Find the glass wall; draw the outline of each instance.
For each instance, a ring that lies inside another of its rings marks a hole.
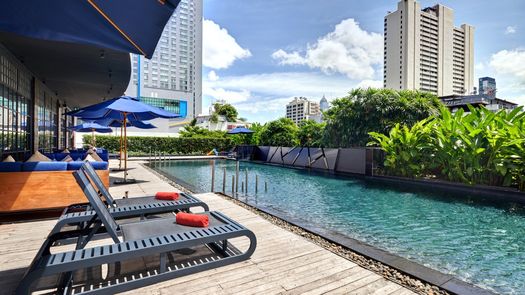
[[[184,101],[184,103],[181,103],[181,101],[177,100],[168,99],[152,97],[147,97],[141,96],[141,102],[143,102],[152,106],[160,108],[165,110],[171,112],[178,114],[187,114],[186,109],[187,105]]]
[[[5,56],[0,56],[0,152],[0,160],[4,158],[8,155],[12,155],[15,159],[22,160],[26,154],[30,152],[31,132],[31,118],[30,114],[31,90],[31,76],[27,73],[19,69]]]
[[[38,87],[36,90],[36,111],[38,131],[38,150],[44,152],[51,152],[58,149],[58,131],[57,127],[58,123],[58,103],[56,97],[53,95],[43,87]]]

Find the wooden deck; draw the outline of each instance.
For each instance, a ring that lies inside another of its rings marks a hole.
[[[128,294],[303,294],[415,294],[409,290],[353,263],[311,242],[300,236],[279,227],[257,215],[212,193],[196,195],[209,205],[211,210],[221,211],[256,233],[258,243],[257,248],[251,260],[167,281],[128,292]],[[11,294],[44,239],[54,224],[53,220],[0,225],[0,294]],[[130,177],[141,181],[135,184],[109,188],[113,196],[121,198],[127,190],[130,197],[153,193],[157,191],[173,190],[173,187],[135,162],[130,162]],[[233,245],[243,248],[242,242],[234,241]],[[115,172],[111,176],[121,176],[123,172]]]

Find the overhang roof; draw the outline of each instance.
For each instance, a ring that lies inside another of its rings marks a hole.
[[[44,82],[46,86],[58,95],[60,99],[66,101],[67,106],[80,107],[100,102],[104,99],[111,98],[122,95],[127,87],[129,82],[131,71],[130,57],[129,53],[82,44],[40,40],[7,33],[0,32],[0,42],[38,78]]]

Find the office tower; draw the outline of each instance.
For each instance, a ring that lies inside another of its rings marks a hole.
[[[324,112],[325,111],[329,109],[329,103],[324,95],[323,95],[322,99],[321,99],[319,104],[320,106],[320,110]]]
[[[130,129],[131,134],[140,133],[144,135],[170,133],[177,133],[179,128],[202,112],[202,0],[182,0],[166,26],[151,60],[140,58],[136,55],[132,55],[132,78],[125,94],[134,97],[138,96],[137,86],[140,82],[140,100],[151,105],[170,111],[181,114],[182,118],[171,120],[154,120],[152,123],[159,128],[143,131]]]
[[[464,24],[459,27],[454,26],[454,10],[439,4],[431,7],[421,9],[420,3],[414,0],[403,0],[398,3],[398,9],[387,14],[384,20],[384,87],[394,89],[416,89],[431,92],[439,96],[472,93],[474,86],[474,27]]]
[[[489,97],[494,98],[496,97],[496,81],[494,78],[488,77],[481,77],[483,78],[479,78],[479,94],[481,95],[485,95]]]
[[[298,124],[302,121],[311,119],[316,121],[320,121],[320,107],[318,103],[310,101],[304,97],[295,97],[291,102],[287,104],[286,109],[286,118],[291,119],[294,123]]]

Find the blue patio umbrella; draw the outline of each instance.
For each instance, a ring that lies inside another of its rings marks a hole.
[[[181,116],[178,114],[172,113],[159,108],[148,105],[128,96],[122,96],[90,106],[66,113],[66,114],[81,118],[84,120],[94,120],[98,121],[111,119],[119,121],[122,121],[124,134],[123,144],[124,160],[124,180],[117,183],[128,183],[127,178],[127,131],[128,122],[133,121],[150,120],[156,118],[176,118]]]
[[[240,126],[233,129],[226,133],[229,134],[251,134],[255,132],[245,127]]]
[[[111,128],[97,123],[91,122],[87,122],[74,126],[69,127],[70,130],[78,132],[92,132],[92,145],[95,146],[96,144],[95,132],[104,133],[111,133],[112,129]]]
[[[158,128],[152,124],[147,122],[141,121],[128,120],[126,126],[129,127],[133,127],[141,129],[151,129]],[[103,119],[105,120],[101,120],[95,121],[95,122],[105,126],[112,127],[123,127],[123,121],[122,121],[115,119]]]
[[[0,13],[0,30],[38,39],[83,44],[143,55],[151,58],[165,26],[181,0],[111,0],[61,1],[27,1],[7,0],[2,2]]]

